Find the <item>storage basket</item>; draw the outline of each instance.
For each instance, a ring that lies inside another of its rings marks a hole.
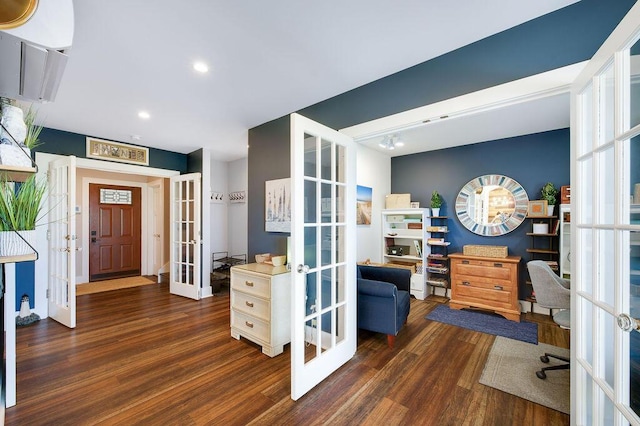
[[[422,262],[418,262],[417,264],[416,262],[416,273],[419,274],[423,274],[423,264]]]
[[[499,258],[506,258],[508,255],[508,246],[476,245],[463,245],[463,255],[486,257]]]

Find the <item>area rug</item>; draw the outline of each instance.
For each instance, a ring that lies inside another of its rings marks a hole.
[[[491,313],[476,311],[451,309],[446,305],[439,305],[425,317],[427,319],[461,327],[468,329],[498,336],[501,336],[534,344],[538,342],[537,324],[528,322],[517,322],[508,320],[501,316]]]
[[[148,285],[157,283],[157,279],[154,280],[155,276],[137,276],[133,277],[129,277],[95,282],[80,284],[76,284],[76,296],[82,295],[91,294],[120,289]]]
[[[535,375],[536,371],[545,366],[557,365],[562,362],[550,358],[550,362],[546,365],[540,361],[540,356],[546,352],[569,357],[570,350],[541,343],[537,345],[521,342],[501,337],[497,337],[490,352],[479,382],[483,384],[564,413],[570,414],[570,370],[558,370],[548,372],[546,379],[542,380]]]

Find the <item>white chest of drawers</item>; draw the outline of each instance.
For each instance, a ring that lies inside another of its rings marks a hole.
[[[262,264],[254,264],[238,265],[231,268],[230,288],[231,336],[236,339],[243,337],[262,346],[262,352],[268,356],[273,357],[282,353],[284,345],[290,342],[290,317],[291,313],[290,290],[290,273],[284,266],[278,267]]]

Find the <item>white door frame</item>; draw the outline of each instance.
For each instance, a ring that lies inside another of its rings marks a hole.
[[[34,311],[42,318],[48,317],[46,292],[48,283],[48,263],[49,259],[47,249],[47,226],[37,226],[37,248],[39,253],[39,257],[35,265],[35,307]],[[180,171],[153,168],[98,160],[76,158],[76,168],[107,172],[145,176],[159,178],[169,178],[180,174]],[[48,169],[48,165],[50,162],[66,156],[54,154],[36,152],[36,161],[39,170],[37,175],[45,177]],[[39,223],[48,223],[48,216],[45,214]]]

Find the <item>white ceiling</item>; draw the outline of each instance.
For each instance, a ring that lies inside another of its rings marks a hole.
[[[126,0],[74,0],[75,34],[68,64],[55,103],[41,105],[39,117],[46,127],[185,153],[204,147],[210,150],[214,159],[228,161],[246,156],[248,129],[427,60],[575,2],[577,0],[457,0],[408,0],[398,3],[385,0],[329,0],[317,2],[295,0],[249,1],[193,0],[189,2]],[[515,120],[477,116],[474,123],[460,125],[474,130],[453,138],[445,121],[431,127],[436,134],[428,139],[434,148],[444,147],[445,138],[448,145],[505,137],[517,127]],[[551,111],[550,99],[533,105],[520,105],[516,115],[543,120],[538,111]],[[192,64],[196,59],[209,63],[210,72],[202,76],[193,71]],[[151,118],[143,121],[136,116],[139,110],[149,111]],[[533,120],[528,120],[526,133],[539,131]],[[131,135],[140,135],[140,141],[133,140]],[[556,120],[551,127],[564,125]],[[551,116],[558,119],[560,111]],[[430,149],[416,146],[419,151]]]

